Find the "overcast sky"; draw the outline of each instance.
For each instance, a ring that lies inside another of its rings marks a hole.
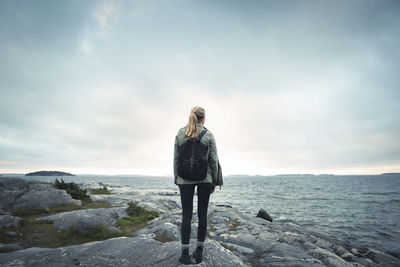
[[[287,173],[379,174],[385,172],[400,172],[400,49],[400,1],[183,1],[4,1],[0,2],[0,173],[22,173],[40,170],[58,170],[76,173],[172,175],[173,146],[176,132],[187,123],[190,109],[198,105],[206,109],[206,127],[214,134],[224,174],[254,174],[269,175]]]

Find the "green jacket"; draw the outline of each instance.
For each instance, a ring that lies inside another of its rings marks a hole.
[[[208,161],[207,176],[203,180],[197,181],[191,181],[185,180],[178,176],[178,147],[185,142],[185,138],[184,134],[186,127],[182,127],[178,132],[175,138],[174,155],[174,183],[178,185],[181,184],[211,183],[214,185],[223,185],[222,177],[222,173],[218,158],[217,153],[216,143],[213,134],[209,130],[205,133],[201,140],[202,143],[207,144],[209,148],[208,151]],[[205,128],[202,124],[198,124],[199,133]]]

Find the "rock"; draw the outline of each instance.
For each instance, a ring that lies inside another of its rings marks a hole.
[[[209,219],[210,223],[215,224],[226,224],[229,220],[228,218],[220,216],[213,216]]]
[[[260,209],[256,217],[258,217],[266,220],[271,222],[273,221],[271,217],[264,209]]]
[[[355,256],[349,252],[344,252],[346,253],[341,254],[340,257],[345,260],[349,262],[353,262],[356,261]]]
[[[315,248],[317,249],[312,249],[307,253],[310,255],[317,259],[318,259],[323,263],[328,266],[338,266],[340,267],[353,266],[353,265],[347,262],[335,254],[327,250],[320,248]]]
[[[315,245],[324,249],[326,249],[330,250],[333,246],[333,244],[328,241],[322,239],[318,239],[315,243]]]
[[[310,266],[325,266],[322,262],[309,255],[301,249],[284,243],[278,242],[273,242],[271,247],[263,256],[259,261],[261,266],[305,266],[303,267]]]
[[[232,206],[230,205],[222,204],[218,204],[214,206],[219,207],[223,207],[228,208],[232,208]]]
[[[10,253],[2,254],[0,258],[0,265],[5,266],[72,266],[76,265],[85,266],[178,266],[178,260],[180,256],[181,246],[180,242],[176,241],[164,243],[159,242],[147,237],[138,237],[134,238],[120,237],[101,241],[93,242],[80,245],[52,249],[46,248],[31,248]],[[246,266],[239,258],[232,253],[221,246],[218,242],[211,240],[207,240],[205,244],[203,263],[196,266]],[[190,252],[194,251],[195,247],[195,240],[191,240]]]
[[[16,178],[2,178],[0,181],[0,210],[9,211],[20,209],[30,209],[34,208],[47,210],[52,207],[72,203],[80,204],[80,201],[73,200],[70,195],[65,192],[67,191],[57,189],[50,185],[32,181],[28,181]]]
[[[173,200],[175,196],[167,190],[143,190],[129,187],[109,185],[112,195],[91,195],[92,200],[105,201],[119,207],[70,211],[39,218],[39,220],[52,220],[56,228],[63,229],[73,226],[80,232],[90,231],[96,225],[106,225],[111,232],[121,233],[120,229],[114,227],[117,220],[127,215],[126,204],[131,201],[137,202],[139,206],[160,212],[161,216],[149,221],[144,228],[134,233],[135,238],[119,238],[54,249],[33,248],[0,254],[0,266],[69,266],[73,265],[92,266],[177,266],[180,253],[180,231],[182,214],[178,204]],[[249,217],[228,205],[209,205],[209,232],[206,241],[204,262],[200,266],[242,266],[247,264],[256,266],[400,266],[399,259],[394,255],[367,248],[354,248],[337,245],[332,239],[311,231],[306,230],[294,223],[271,222],[259,217]],[[6,203],[0,202],[0,226],[3,220],[5,225],[12,225],[17,218],[8,214],[30,191],[34,191],[33,196],[41,194],[45,191],[53,190],[65,192],[46,185],[38,185],[38,183],[14,179],[4,186],[0,185],[0,193],[6,193],[9,199],[0,194],[0,200]],[[195,211],[192,219],[191,252],[195,249],[197,230],[197,216]],[[0,251],[9,251],[21,249],[7,245],[0,244]],[[86,188],[101,188],[101,183],[89,182]],[[1,233],[13,235],[6,230]]]
[[[125,195],[138,196],[144,197],[147,194],[141,190],[137,189],[133,187],[113,187],[108,190],[113,194]]]
[[[23,249],[22,247],[16,244],[4,244],[0,243],[0,253],[4,253],[11,252]],[[1,259],[0,261],[1,264]],[[1,255],[0,257],[1,258]]]
[[[5,233],[8,235],[12,236],[16,236],[18,234],[16,232],[12,231],[6,231]]]
[[[259,253],[264,253],[271,249],[272,245],[272,243],[270,242],[266,242],[266,240],[261,238],[257,238],[253,236],[250,234],[241,234],[237,235],[231,234],[221,234],[215,238],[218,240],[226,243],[230,243],[238,245],[244,247],[250,248],[255,251]]]
[[[118,234],[122,234],[122,232],[119,228],[113,227],[108,227],[107,229],[112,233]]]
[[[209,207],[209,216],[215,216],[224,217],[229,219],[229,221],[235,220],[239,221],[249,221],[250,219],[249,217],[245,215],[235,208],[224,207],[216,206],[213,206]]]
[[[146,228],[142,229],[139,230],[134,233],[137,235],[147,235],[151,233],[153,233],[156,239],[161,242],[178,241],[180,240],[180,232],[178,229],[177,225],[173,224],[169,222],[165,222],[154,226],[150,226]]]
[[[129,195],[113,195],[115,194],[109,195],[99,195],[93,194],[95,195],[90,195],[91,200],[94,201],[100,201],[109,203],[111,206],[115,207],[119,206],[126,205],[131,201],[136,201],[141,199],[136,199]]]
[[[215,231],[215,235],[217,236],[223,234],[227,234],[227,229],[219,229]]]
[[[220,242],[226,249],[227,247],[229,251],[230,250],[229,248],[236,251],[241,254],[253,254],[256,252],[253,249],[246,247],[238,245],[231,243]]]
[[[365,255],[366,258],[370,259],[374,262],[378,264],[384,264],[390,266],[400,266],[400,259],[397,258],[393,256],[373,249],[369,249],[367,253]]]
[[[262,225],[267,225],[271,223],[271,222],[268,221],[264,219],[256,217],[257,218],[252,218],[252,221],[257,224]]]
[[[342,255],[349,252],[346,248],[340,245],[334,244],[332,248],[335,254],[336,253],[338,255]]]
[[[126,209],[128,207],[120,207],[118,208],[102,208],[94,209],[78,210],[56,214],[48,216],[38,218],[38,220],[44,220],[53,221],[54,226],[59,229],[64,229],[73,226],[77,231],[81,233],[85,233],[93,229],[94,226],[100,225],[104,225],[111,226],[115,225],[118,219],[128,216]]]
[[[4,211],[4,210],[0,208],[0,215],[9,215],[10,213],[11,212]]]
[[[388,250],[386,251],[385,252],[385,253],[400,259],[400,251]]]
[[[16,217],[9,215],[0,215],[0,228],[5,227],[18,227],[20,223],[21,219],[20,217]]]
[[[79,184],[79,187],[82,189],[88,190],[95,189],[102,189],[104,185],[103,183],[99,183],[94,181],[91,181],[87,182]]]

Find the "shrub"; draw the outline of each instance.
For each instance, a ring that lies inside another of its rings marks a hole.
[[[104,194],[108,195],[111,194],[108,190],[106,186],[103,186],[103,188],[95,189],[93,189],[91,190],[91,194]]]
[[[153,219],[159,216],[158,212],[154,211],[150,211],[145,209],[145,208],[138,206],[137,203],[131,201],[128,204],[127,212],[130,217],[139,217],[144,219],[145,221]]]
[[[110,231],[107,226],[103,225],[95,225],[90,231],[86,233],[82,233],[77,230],[74,226],[69,227],[61,231],[59,235],[59,239],[63,242],[67,244],[70,243],[83,243],[87,242],[103,240],[107,239],[121,236],[121,234]]]
[[[118,220],[117,223],[120,227],[122,231],[128,234],[133,231],[135,231],[141,228],[146,225],[145,224],[146,222],[159,216],[158,212],[154,211],[150,211],[143,208],[137,205],[137,203],[131,202],[127,204],[129,205],[127,209],[128,217],[124,217]]]
[[[55,186],[59,189],[67,190],[65,191],[69,194],[70,194],[73,199],[76,199],[81,200],[87,202],[91,202],[90,196],[88,195],[87,194],[87,190],[85,189],[81,189],[77,184],[72,182],[68,183],[65,183],[62,178],[61,181],[61,182],[56,178],[55,182]]]

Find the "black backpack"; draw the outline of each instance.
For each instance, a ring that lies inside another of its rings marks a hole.
[[[207,159],[208,145],[201,143],[201,139],[204,135],[208,129],[204,129],[199,135],[198,138],[192,139],[188,139],[182,144],[178,148],[178,175],[186,180],[195,181],[199,181],[204,179],[207,175],[207,169],[208,163]]]

